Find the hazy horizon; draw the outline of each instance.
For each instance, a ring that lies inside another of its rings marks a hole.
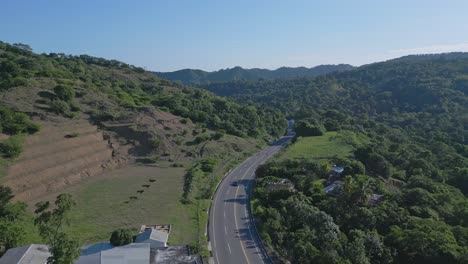
[[[166,72],[184,69],[198,69],[209,71],[236,67],[274,69],[281,67],[312,67],[324,64],[349,64],[357,66],[413,54],[440,53],[458,51],[468,51],[468,38],[459,32],[468,32],[468,22],[465,17],[468,1],[451,1],[447,4],[436,1],[405,1],[399,0],[386,3],[365,0],[350,2],[337,0],[318,3],[307,1],[256,1],[218,2],[213,0],[192,2],[160,1],[140,1],[138,5],[124,1],[92,1],[66,2],[52,1],[45,3],[19,0],[4,3],[0,23],[8,26],[0,28],[0,40],[12,43],[23,43],[31,45],[36,53],[61,52],[74,55],[85,54],[123,61],[149,70]]]

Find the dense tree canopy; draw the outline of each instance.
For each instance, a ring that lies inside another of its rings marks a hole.
[[[254,211],[264,240],[281,259],[299,263],[466,263],[468,258],[467,236],[468,224],[467,172],[468,164],[468,95],[468,55],[461,53],[439,55],[411,56],[360,67],[353,70],[314,78],[250,82],[241,81],[207,85],[207,89],[243,102],[272,105],[296,120],[295,128],[298,136],[319,136],[325,131],[338,131],[343,144],[354,146],[350,157],[325,160],[287,160],[271,162],[257,169],[258,180],[255,194]],[[315,211],[328,216],[324,221],[337,228],[335,239],[317,241],[317,223],[310,219],[302,223],[303,216],[297,214],[296,209],[299,204],[303,213]],[[323,187],[331,185],[329,172],[331,164],[341,164],[345,169],[340,179],[340,191],[326,194]],[[290,181],[294,189],[270,187],[284,179]],[[383,200],[375,203],[375,199],[381,195]]]

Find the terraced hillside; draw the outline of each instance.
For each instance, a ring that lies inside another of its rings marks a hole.
[[[9,167],[7,175],[3,180],[3,184],[12,188],[16,194],[15,198],[21,200],[30,200],[50,192],[56,191],[67,185],[75,183],[85,178],[101,173],[107,168],[114,168],[126,160],[122,157],[113,157],[113,148],[108,140],[104,139],[103,132],[99,131],[96,126],[92,125],[85,119],[71,120],[57,122],[40,122],[42,129],[38,134],[26,138],[24,144],[24,151],[13,165]]]

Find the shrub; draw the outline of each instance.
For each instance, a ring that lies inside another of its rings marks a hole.
[[[20,136],[11,136],[11,137],[7,139],[0,143],[0,150],[3,155],[7,158],[17,158],[20,154],[22,151],[22,137]]]
[[[79,134],[81,133],[75,133],[77,132],[69,134],[68,134],[64,137],[69,138],[75,138],[81,135]]]
[[[70,106],[70,110],[74,112],[77,112],[81,110],[80,106],[76,104],[72,103],[70,103],[69,106]]]
[[[75,93],[74,89],[71,86],[67,85],[61,84],[54,87],[54,92],[58,98],[64,101],[69,101],[75,97]]]
[[[212,159],[205,159],[201,161],[200,166],[200,167],[203,172],[209,173],[213,172],[214,169],[217,163],[216,160]]]
[[[56,100],[52,100],[49,104],[50,109],[54,112],[58,114],[65,114],[69,112],[70,111],[70,107],[68,103],[64,101],[55,99]]]
[[[33,134],[39,130],[39,125],[32,123],[27,115],[23,113],[17,113],[7,108],[0,107],[0,123],[1,129],[4,133],[11,134],[26,133]]]
[[[179,145],[181,145],[183,143],[184,139],[184,138],[179,136],[177,137],[172,141],[176,144]]]
[[[121,246],[129,244],[133,242],[133,237],[130,229],[118,229],[114,231],[113,231],[111,236],[110,239],[110,243],[114,246]]]
[[[225,134],[225,132],[223,131],[217,131],[216,133],[212,135],[212,139],[217,140],[221,139]]]
[[[161,139],[157,137],[153,137],[155,138],[152,138],[149,140],[151,144],[152,147],[155,148],[159,148],[161,143]]]
[[[117,93],[117,98],[120,104],[124,106],[136,106],[136,104],[132,96],[128,93],[122,90],[118,90]]]
[[[193,142],[196,144],[200,144],[201,143],[209,140],[211,138],[207,135],[200,135],[196,137]]]
[[[28,80],[26,78],[22,77],[16,77],[11,79],[9,85],[10,87],[27,86],[28,84]]]

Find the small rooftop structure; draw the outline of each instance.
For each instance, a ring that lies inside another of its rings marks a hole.
[[[340,190],[342,185],[340,181],[336,181],[330,185],[325,187],[324,190],[325,193],[328,194],[334,194],[339,190]]]
[[[336,165],[333,165],[332,167],[332,171],[338,174],[341,174],[344,170],[344,168]]]
[[[38,244],[31,244],[20,247],[12,248],[7,251],[0,259],[0,264],[46,264],[48,259],[51,255],[46,245]]]
[[[334,165],[333,164],[332,169],[330,172],[330,174],[326,182],[328,183],[326,184],[331,184],[336,181],[341,180],[339,179],[343,176],[341,175],[344,171],[344,168],[340,166]]]
[[[378,205],[382,200],[384,196],[385,195],[373,194],[372,194],[370,198],[369,196],[368,203],[369,205],[374,206]]]
[[[277,191],[281,190],[294,191],[294,185],[290,180],[286,179],[281,179],[277,181],[268,181],[266,186],[266,190],[269,191]]]
[[[137,235],[135,239],[135,243],[149,243],[151,246],[151,248],[167,247],[167,243],[169,235],[167,232],[155,229],[147,229],[147,230]]]

